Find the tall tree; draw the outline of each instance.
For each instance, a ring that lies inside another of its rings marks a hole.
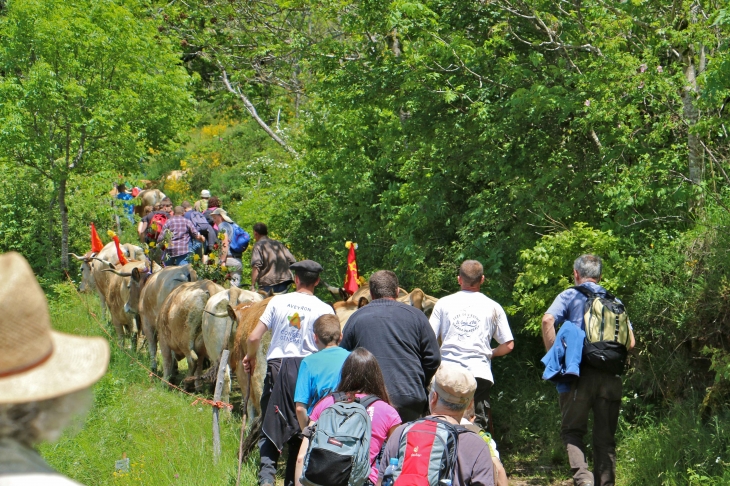
[[[70,176],[88,174],[111,168],[121,170],[134,166],[149,148],[160,149],[189,121],[194,103],[188,91],[190,80],[171,44],[150,21],[138,18],[131,9],[108,0],[11,0],[0,23],[0,70],[0,156],[4,161],[29,167],[52,183],[51,208],[57,209],[61,226],[61,260],[63,268],[68,268],[68,220],[67,195]]]

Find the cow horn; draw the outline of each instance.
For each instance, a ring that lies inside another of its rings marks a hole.
[[[232,285],[229,291],[229,302],[232,304],[237,304],[241,292],[240,288],[233,286]]]
[[[130,272],[121,272],[114,269],[104,269],[101,271],[106,272],[110,272],[122,277],[129,277],[133,274]]]
[[[84,256],[79,256],[74,253],[69,252],[69,255],[73,256],[76,259],[80,261],[86,261],[90,260],[86,257]]]
[[[105,264],[109,265],[113,270],[114,266],[111,262],[95,257],[93,257],[93,259],[98,261],[104,264]]]

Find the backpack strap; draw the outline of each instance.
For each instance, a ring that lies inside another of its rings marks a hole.
[[[366,409],[374,403],[380,400],[380,398],[376,396],[372,395],[366,395],[366,396],[358,398],[355,399]]]

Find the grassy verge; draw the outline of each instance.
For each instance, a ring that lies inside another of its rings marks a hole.
[[[154,380],[126,354],[113,345],[109,371],[94,388],[95,398],[94,405],[79,433],[65,435],[58,443],[42,445],[41,453],[48,462],[64,474],[86,485],[135,484],[162,485],[223,485],[235,483],[240,419],[239,415],[224,417],[221,424],[222,454],[219,464],[214,464],[212,458],[212,409],[206,405],[191,406],[193,399],[180,393],[167,390],[165,386]],[[52,322],[55,329],[73,334],[106,336],[92,317],[88,314],[83,298],[95,311],[99,305],[93,296],[78,296],[70,286],[64,284],[53,287],[57,295],[51,299]],[[241,484],[251,485],[256,483],[255,458],[251,458],[244,468]],[[122,458],[123,454],[130,458],[131,470],[128,474],[115,474],[115,460]]]

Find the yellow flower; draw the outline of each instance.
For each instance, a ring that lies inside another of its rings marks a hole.
[[[221,240],[225,240],[226,236],[226,234],[222,231],[218,233],[218,239]]]
[[[214,269],[215,269],[219,266],[215,263],[214,263],[210,266]]]
[[[215,252],[211,252],[209,255],[209,258],[215,260],[213,259],[217,258],[217,254]]]
[[[222,265],[221,268],[222,271],[225,272],[229,269],[224,265]]]
[[[152,240],[149,244],[150,249],[151,248],[154,248],[156,245],[157,244],[153,241]]]
[[[109,230],[108,229],[107,234],[110,238],[113,238],[115,236],[115,232],[111,230]]]
[[[200,258],[199,254],[195,254],[193,257],[193,259],[196,263],[197,262],[201,259]]]
[[[144,252],[146,255],[149,255],[149,249],[145,249]]]

